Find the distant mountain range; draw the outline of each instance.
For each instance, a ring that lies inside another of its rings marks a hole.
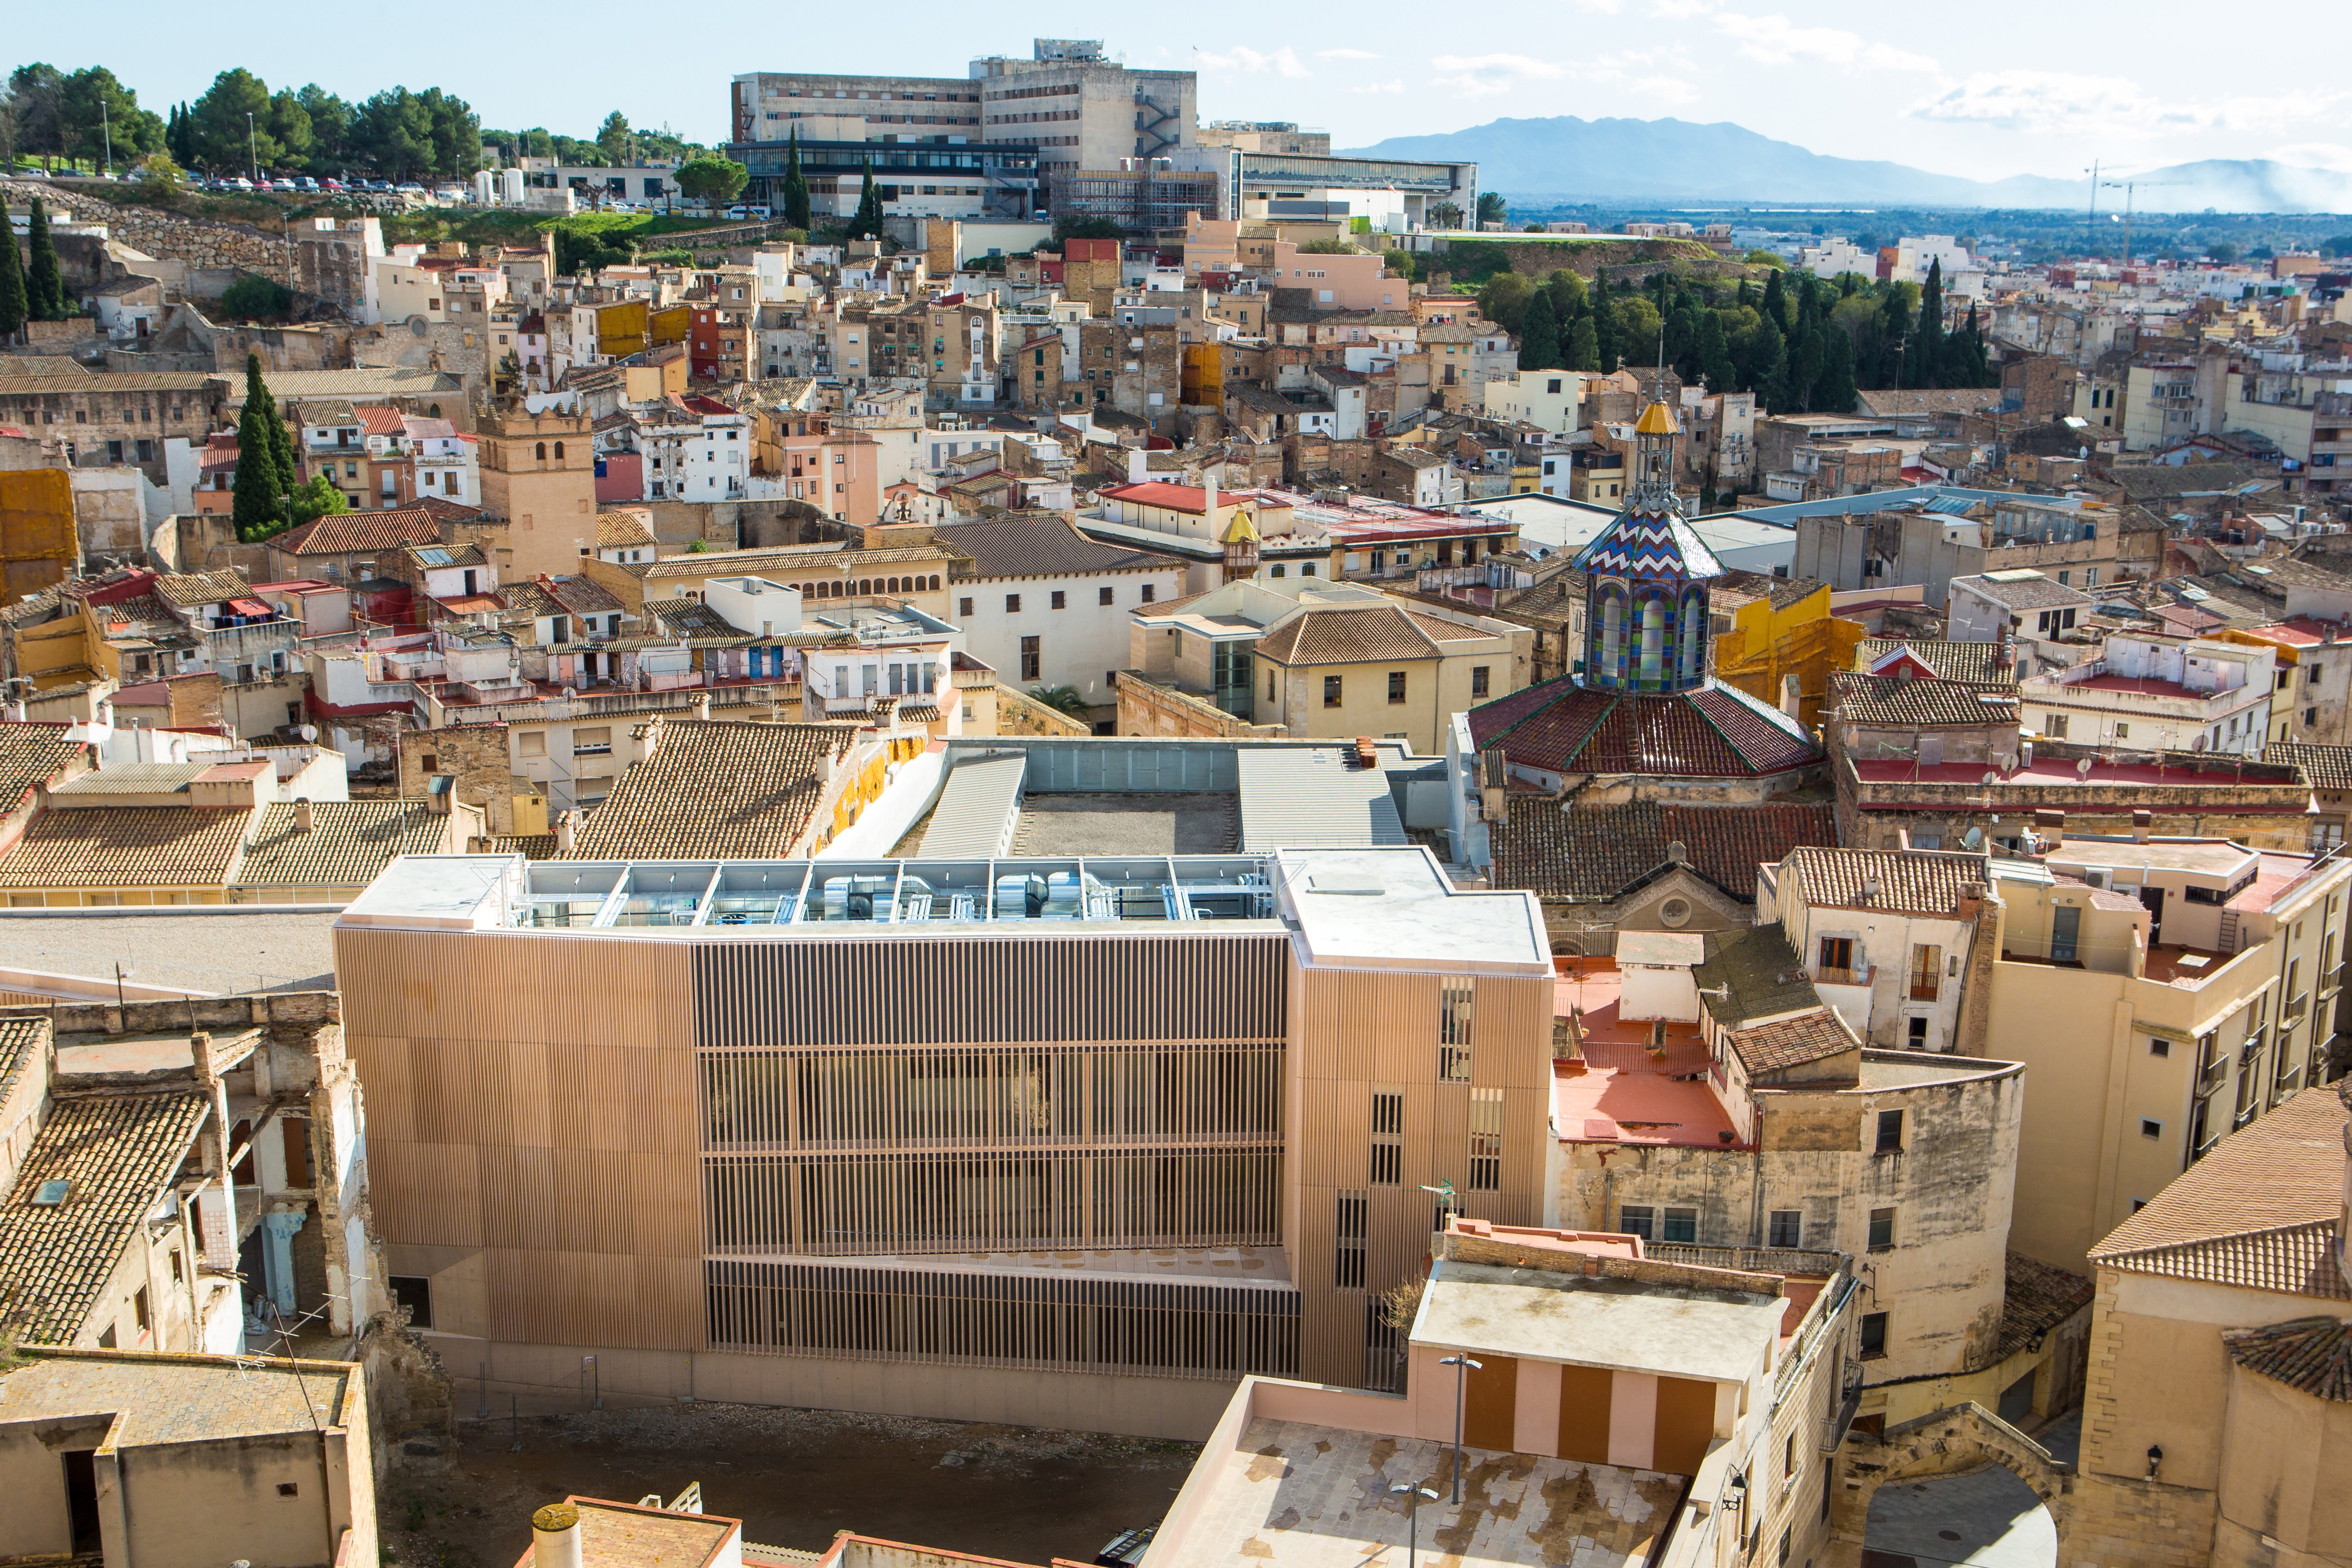
[[[1727,123],[1558,117],[1547,119],[1503,119],[1456,132],[1390,138],[1349,155],[1477,162],[1480,187],[1523,200],[1549,197],[1568,201],[1702,201],[1979,207],[2081,208],[2090,198],[2089,181],[2017,176],[1990,183],[1936,173],[1898,163],[1831,157]],[[2146,171],[2136,176],[2141,210],[2169,212],[2352,212],[2352,175],[2258,160],[2207,160]],[[2100,206],[2121,205],[2122,193],[2102,191]]]

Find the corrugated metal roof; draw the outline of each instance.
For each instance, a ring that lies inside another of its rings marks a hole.
[[[1242,852],[1252,853],[1288,848],[1402,845],[1409,842],[1383,767],[1361,768],[1352,762],[1352,747],[1244,747],[1238,753]],[[1384,747],[1383,762],[1396,755]]]
[[[1025,753],[981,757],[961,761],[949,773],[919,851],[924,858],[982,859],[1001,856],[1010,852],[1027,767],[1027,757]]]
[[[1923,509],[1930,512],[1952,515],[1966,515],[1976,503],[1960,497],[1939,496],[1927,502]]]

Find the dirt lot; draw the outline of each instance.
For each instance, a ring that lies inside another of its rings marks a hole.
[[[383,1543],[398,1568],[507,1568],[529,1547],[530,1511],[570,1492],[629,1502],[658,1490],[667,1499],[698,1480],[708,1512],[743,1518],[749,1541],[804,1551],[824,1548],[842,1530],[1039,1565],[1058,1555],[1087,1563],[1119,1530],[1157,1522],[1172,1500],[1197,1451],[1196,1445],[1005,1427],[708,1404],[691,1406],[540,1416],[461,1425],[462,1449],[443,1472],[423,1468],[400,1473],[379,1500]]]

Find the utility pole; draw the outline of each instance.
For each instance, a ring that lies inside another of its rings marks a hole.
[[[247,110],[248,125],[249,176],[257,185],[258,181],[257,143],[254,113]]]
[[[103,172],[110,178],[111,172],[110,148],[110,122],[105,99],[101,94],[100,100],[102,133],[104,151]]]

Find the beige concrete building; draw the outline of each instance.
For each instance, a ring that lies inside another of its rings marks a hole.
[[[2352,1519],[2342,1478],[2352,1427],[2352,1269],[2345,1251],[2352,1185],[2347,1103],[2341,1085],[2304,1091],[2232,1136],[2091,1249],[2099,1284],[2078,1482],[2061,1562],[2126,1562],[2173,1568],[2312,1568],[2352,1558]]]
[[[1853,1342],[1855,1284],[1851,1260],[1833,1251],[1654,1247],[1634,1237],[1455,1222],[1441,1235],[1430,1279],[1412,1306],[1401,1394],[1358,1393],[1269,1377],[1246,1378],[1230,1400],[1150,1548],[1150,1562],[1223,1565],[1262,1561],[1318,1568],[1404,1560],[1415,1551],[1469,1568],[1558,1563],[1562,1541],[1592,1568],[1716,1568],[1775,1554],[1795,1563],[1829,1551],[1831,1469],[1817,1448],[1821,1432],[1841,1425],[1838,1380]],[[1452,1497],[1456,1407],[1463,1437],[1461,1501]]]
[[[591,423],[585,415],[553,412],[532,414],[512,409],[488,415],[480,423],[478,455],[485,525],[481,540],[503,580],[521,580],[537,575],[562,576],[578,571],[581,558],[593,554],[597,542],[595,464]]]
[[[2021,1143],[2018,1182],[2035,1200],[2019,1208],[2011,1236],[2018,1252],[2077,1270],[2095,1243],[2165,1190],[2234,1131],[2254,1123],[2325,1075],[2342,975],[2342,930],[2352,865],[2213,841],[2070,839],[2050,845],[2044,862],[1996,861],[1985,915],[1997,956],[1990,966],[1984,1045],[2025,1062],[2032,1083]]]
[[[1173,1435],[1207,1432],[1238,1377],[1255,1372],[1364,1386],[1393,1378],[1397,1340],[1375,1310],[1382,1291],[1420,1276],[1437,1206],[1420,1187],[1450,1183],[1459,1213],[1514,1224],[1538,1218],[1552,984],[1534,903],[1524,894],[1456,892],[1424,850],[1403,846],[1218,855],[601,862],[413,857],[395,863],[337,923],[337,963],[370,1091],[373,1200],[404,1298],[422,1301],[444,1350],[511,1387],[564,1387],[594,1353],[607,1389]],[[453,1100],[436,1085],[462,1059],[467,1092]],[[548,1071],[585,1086],[580,1095],[547,1095]]]
[[[378,1542],[366,1380],[357,1364],[258,1356],[36,1348],[0,1377],[0,1556],[15,1562],[84,1562],[113,1568],[239,1561],[266,1564],[373,1563]]]

